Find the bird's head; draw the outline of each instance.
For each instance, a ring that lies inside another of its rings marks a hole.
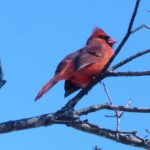
[[[103,40],[112,47],[117,41],[111,38],[110,37],[109,35],[100,28],[99,27],[95,27],[95,28],[92,34],[89,38],[87,42],[87,45],[90,41],[91,40],[95,38],[99,38]]]

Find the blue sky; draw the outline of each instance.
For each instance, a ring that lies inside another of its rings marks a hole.
[[[116,0],[112,1],[108,0],[95,0],[91,1],[81,0],[72,1],[66,0],[61,1],[59,0],[51,1],[53,0],[28,0],[24,1],[14,0],[6,0],[0,2],[0,56],[4,70],[5,77],[7,83],[0,92],[0,122],[34,116],[55,111],[62,107],[70,98],[64,98],[63,81],[58,83],[48,94],[43,97],[41,101],[34,103],[34,98],[39,90],[53,75],[58,63],[67,54],[84,46],[95,25],[101,27],[115,39],[120,42],[127,29],[130,17],[136,0],[128,0],[124,1]],[[103,148],[104,150],[112,148],[116,149],[133,150],[136,148],[116,143],[106,139],[78,131],[68,127],[60,125],[56,125],[48,127],[44,127],[16,132],[0,135],[0,148],[6,150],[13,149],[19,150],[34,149],[38,150],[45,149],[54,149],[58,150],[63,149],[83,149],[90,150],[96,145]],[[133,106],[150,107],[149,90],[150,77],[139,77],[127,78],[124,77],[120,78],[111,78],[104,80],[111,94],[114,104],[125,105],[129,99],[133,99]],[[150,48],[149,40],[150,38],[150,31],[143,29],[132,35],[113,64],[118,62],[139,51]],[[149,114],[137,114],[125,113],[121,121],[121,130],[139,130],[140,136],[146,136],[145,128],[149,128],[150,119]],[[90,105],[101,103],[105,103],[108,101],[101,85],[99,83],[79,104],[76,108],[83,108]],[[109,111],[102,111],[85,116],[93,123],[98,123],[100,126],[112,129],[116,129],[116,122],[115,118],[105,118],[104,115],[114,114]],[[119,70],[130,71],[137,71],[150,70],[150,55],[148,54],[124,66]],[[137,17],[135,21],[134,28],[144,23],[150,25],[150,13],[148,13],[150,2],[142,0]]]

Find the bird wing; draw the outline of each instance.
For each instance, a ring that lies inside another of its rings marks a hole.
[[[72,62],[78,54],[80,50],[77,51],[72,53],[68,55],[59,63],[55,72],[55,74],[57,74],[61,72],[63,70],[68,66],[68,63]]]
[[[104,49],[103,45],[98,45],[100,46],[96,46],[92,47],[94,46],[91,47],[87,46],[81,50],[74,60],[74,64],[75,68],[76,71],[81,69],[89,65],[96,63],[100,61],[100,59],[102,59],[104,55]]]

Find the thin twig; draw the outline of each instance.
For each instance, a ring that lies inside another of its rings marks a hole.
[[[132,103],[132,100],[129,100],[127,104],[126,103],[125,107],[130,107]],[[124,113],[124,111],[120,111],[120,117],[122,117]]]
[[[120,123],[121,123],[121,118],[123,115],[124,114],[124,111],[117,111],[117,110],[114,110],[116,115],[114,115],[113,117],[116,117],[117,120],[117,127],[116,127],[116,131],[120,131]],[[104,90],[108,98],[109,102],[110,105],[112,105],[113,103],[112,103],[112,99],[108,90],[108,88],[106,87],[106,84],[104,82],[102,84],[103,84]],[[126,107],[129,107],[130,104],[131,104],[132,101],[130,100],[126,106]],[[117,134],[117,138],[119,138],[119,135]],[[111,117],[107,115],[107,116],[105,115],[106,117]],[[111,116],[112,117],[112,116]]]
[[[150,29],[150,26],[146,25],[147,24],[143,24],[131,31],[131,33],[133,33],[137,32],[137,31],[142,29],[143,28]]]
[[[123,116],[124,112],[125,111],[116,111],[117,123],[117,131],[120,131],[120,129],[121,117]],[[132,102],[131,99],[125,107],[129,107]],[[117,137],[119,137],[118,134]]]
[[[132,102],[132,100],[129,100],[127,104],[126,103],[125,107],[130,107],[130,106]],[[112,118],[117,116],[115,115],[105,115],[105,117],[111,117]],[[124,113],[124,111],[120,111],[120,116],[121,118]]]
[[[144,50],[137,53],[132,56],[131,56],[124,60],[115,65],[111,68],[111,70],[115,70],[124,65],[136,58],[148,53],[150,53],[150,49],[146,49],[148,50]]]
[[[75,111],[75,114],[80,115],[78,116],[84,115],[88,115],[86,114],[91,113],[96,111],[105,109],[108,110],[115,110],[127,112],[143,113],[150,113],[150,108],[143,108],[133,107],[119,106],[115,105],[103,104],[98,104],[100,105],[95,105],[82,109]]]
[[[150,134],[150,129],[146,129],[145,131],[149,134]]]
[[[126,77],[130,77],[141,76],[150,76],[150,71],[143,71],[139,72],[135,71],[136,72],[131,71],[121,72],[109,72],[109,70],[106,74],[107,77],[124,77],[122,76]]]
[[[100,148],[97,146],[96,146],[92,149],[95,150],[102,150],[102,148]]]
[[[103,81],[102,85],[103,83],[104,90],[108,98],[110,106],[111,105],[114,103],[112,103],[112,99],[109,92],[107,87],[106,86],[106,85]],[[120,112],[116,110],[114,110],[116,115],[115,116],[117,119],[117,126],[116,130],[119,131],[120,129]],[[118,135],[117,133],[117,137],[120,137]]]
[[[112,118],[116,117],[116,115],[104,115],[105,117]]]
[[[120,131],[120,126],[121,120],[121,116],[120,113],[121,115],[120,111],[116,111],[117,124],[116,131]],[[118,136],[118,135],[117,134],[117,136]]]
[[[110,104],[112,105],[112,99],[107,88],[106,89],[106,84],[103,82],[102,84],[104,88],[104,90],[108,98]]]

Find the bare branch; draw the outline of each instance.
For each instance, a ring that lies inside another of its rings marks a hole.
[[[146,129],[146,131],[149,135],[150,133],[150,129]]]
[[[102,150],[102,148],[100,148],[97,146],[96,146],[92,149],[95,150]]]
[[[105,117],[112,118],[116,117],[116,115],[104,115]]]
[[[130,107],[130,106],[132,102],[132,100],[129,100],[127,104],[126,103],[125,107]],[[107,117],[116,117],[116,115],[104,115]],[[124,111],[120,111],[120,116],[121,118],[124,113]]]
[[[134,56],[131,56],[117,64],[112,67],[111,70],[115,70],[124,65],[136,58],[146,54],[149,53],[150,53],[150,49],[146,50],[144,50],[140,52],[137,52],[139,53],[132,55]]]
[[[129,35],[132,29],[133,24],[136,16],[137,12],[140,2],[140,0],[136,0],[136,3],[133,14],[130,21],[128,29]]]
[[[74,120],[67,118],[59,118],[59,116],[57,116],[55,112],[54,114],[50,113],[52,114],[47,114],[35,117],[22,119],[21,120],[17,120],[5,122],[0,124],[0,134],[5,133],[27,129],[34,128],[42,126],[49,126],[53,124],[65,124],[81,131],[104,137],[121,143],[130,145],[135,146],[146,148],[150,148],[149,144],[150,142],[149,140],[144,140],[137,136],[135,131],[128,132],[120,131],[115,131],[108,129],[102,128],[93,124],[91,124],[86,121]],[[119,137],[119,138],[116,137],[117,133]]]
[[[124,112],[125,111],[116,111],[117,125],[117,131],[120,131],[120,129],[121,117],[123,116]],[[128,107],[129,107],[132,101],[129,101],[127,105],[125,106]],[[119,135],[117,133],[117,138],[119,138]]]
[[[69,118],[66,116],[67,112],[63,112],[65,113],[57,114],[59,113],[54,113],[46,114],[39,116],[28,118],[17,120],[0,123],[0,133],[7,133],[9,132],[21,130],[33,128],[43,126],[49,126],[53,124],[64,124],[69,125],[75,122],[74,118],[69,117]],[[150,113],[150,108],[141,108],[133,107],[131,108],[123,106],[118,106],[105,104],[103,105],[97,105],[93,106],[83,109],[75,111],[74,114],[81,116],[81,115],[85,115],[89,113],[104,109],[113,110],[123,111],[128,112],[133,112],[146,113]]]
[[[150,29],[150,26],[146,25],[147,24],[143,24],[131,31],[131,33],[133,33],[137,32],[137,31],[142,29],[143,28]]]
[[[132,102],[131,98],[125,106],[126,107],[130,107],[132,103]],[[120,112],[120,116],[121,118],[124,113],[124,111],[122,111]]]
[[[4,133],[8,133],[9,132],[23,130],[33,128],[44,126],[49,126],[53,124],[67,124],[73,121],[65,118],[63,118],[61,117],[65,115],[63,113],[60,117],[58,114],[54,113],[49,113],[51,114],[46,114],[42,115],[29,118],[26,118],[18,120],[11,121],[0,123],[0,134]]]
[[[116,130],[119,131],[120,129],[120,124],[121,112],[116,110],[114,110],[116,114],[115,116],[117,119],[117,126]],[[106,86],[104,82],[103,83],[104,90],[108,98],[110,106],[111,105],[114,103],[112,103],[112,99]],[[118,133],[117,136],[118,138]]]
[[[150,113],[150,108],[142,108],[134,107],[120,106],[105,104],[101,104],[92,106],[79,110],[75,111],[76,114],[80,116],[81,115],[88,115],[86,114],[94,112],[96,111],[105,109],[110,110],[115,110],[127,112],[143,113]]]
[[[123,77],[124,76],[125,77],[129,77],[142,76],[150,76],[150,71],[144,71],[140,72],[134,71],[136,72],[130,71],[126,71],[128,72],[108,72],[105,74],[109,77],[120,77],[118,76]]]
[[[143,139],[138,137],[133,131],[132,133],[134,134],[121,134],[121,131],[120,133],[115,131],[99,127],[99,126],[88,123],[88,122],[79,121],[77,122],[73,122],[75,123],[69,126],[71,126],[76,129],[83,131],[87,133],[89,133],[99,136],[114,140],[114,141],[134,146],[141,147],[148,149],[150,148],[150,141],[148,140]],[[116,137],[116,134],[119,133],[119,138]]]
[[[106,89],[106,84],[103,82],[102,84],[104,88],[104,90],[108,98],[110,104],[112,104],[112,99],[107,88]]]

